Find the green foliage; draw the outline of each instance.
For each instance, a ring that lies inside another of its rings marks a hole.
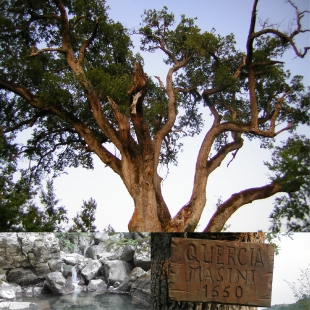
[[[292,305],[292,310],[306,310],[310,308],[310,264],[305,270],[301,270],[301,274],[299,279],[298,280],[298,285],[294,282],[290,282],[286,281],[291,289],[292,289],[294,296],[297,301],[296,304]]]
[[[135,246],[139,244],[139,240],[132,239],[122,238],[117,242],[117,245],[122,246],[127,245],[131,245]]]
[[[106,228],[103,229],[103,233],[104,232],[108,233],[109,237],[111,235],[114,235],[116,233],[115,230],[111,225],[110,223]]]
[[[9,168],[1,171],[0,176],[0,231],[10,231],[18,229],[20,223],[23,218],[22,211],[25,204],[30,198],[32,195],[29,184],[26,180],[22,178],[14,183],[13,179],[13,175]]]
[[[293,241],[293,233],[289,232],[285,233],[267,232],[265,234],[267,242],[274,245],[274,251],[276,255],[278,255],[281,249],[281,247],[280,245],[275,243],[275,241],[281,241],[281,238],[284,237],[288,237],[292,239]]]
[[[23,230],[35,232],[36,231],[43,231],[47,232],[60,231],[64,230],[63,224],[68,222],[67,214],[67,210],[62,206],[58,207],[59,200],[56,197],[52,180],[48,180],[46,184],[47,191],[46,192],[41,188],[40,199],[42,207],[36,206],[33,201],[29,201],[24,207],[22,214],[21,222]]]
[[[71,231],[91,232],[96,230],[96,226],[94,225],[95,219],[95,213],[97,208],[97,204],[95,200],[92,198],[90,198],[89,201],[83,201],[82,211],[81,212],[77,212],[76,216],[73,219],[74,225],[70,228],[70,232]]]
[[[61,233],[56,233],[56,235],[59,241],[60,250],[69,253],[75,253],[77,249],[77,246],[73,243],[71,243],[68,237],[69,237],[71,233],[69,232],[59,232]]]
[[[1,109],[0,120],[5,132],[13,129],[17,133],[31,126],[31,137],[25,146],[18,146],[18,158],[24,157],[32,161],[41,163],[31,167],[32,181],[39,184],[44,172],[58,174],[64,171],[65,167],[78,167],[93,168],[91,154],[80,145],[86,145],[82,138],[65,122],[59,118],[53,116],[48,112],[48,108],[56,106],[85,124],[93,131],[102,142],[107,142],[107,138],[103,134],[94,120],[82,87],[79,80],[68,67],[64,55],[56,52],[50,52],[42,53],[34,57],[30,57],[31,53],[43,48],[60,48],[62,44],[61,35],[61,25],[57,18],[53,18],[53,14],[59,15],[59,10],[53,1],[32,1],[16,0],[12,1],[2,1],[0,7],[1,24],[0,37],[0,60],[1,66],[0,70],[2,78],[11,83],[22,85],[38,97],[42,106],[46,107],[46,112],[37,114],[36,109],[28,105],[22,97],[15,95],[4,89],[0,89],[0,103]],[[76,56],[81,44],[92,35],[97,19],[98,23],[97,34],[91,45],[87,48],[83,64],[87,77],[102,100],[102,106],[111,120],[115,124],[111,111],[107,104],[107,96],[111,96],[120,106],[124,105],[128,107],[129,99],[126,92],[130,84],[133,65],[135,60],[130,50],[131,42],[124,27],[119,23],[115,23],[107,17],[104,1],[64,1],[70,17],[70,39]]]
[[[275,182],[284,182],[284,189],[289,194],[275,198],[275,207],[270,217],[272,221],[272,225],[271,229],[276,232],[280,231],[282,224],[281,220],[286,218],[286,229],[289,231],[310,231],[310,190],[309,186],[310,182],[310,139],[303,136],[299,136],[295,135],[287,140],[282,146],[276,146],[272,155],[272,163],[265,163],[273,174],[270,179]]]

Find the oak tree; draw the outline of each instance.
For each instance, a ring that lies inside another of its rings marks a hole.
[[[283,132],[293,133],[300,124],[309,125],[309,98],[300,76],[290,77],[281,60],[286,50],[293,49],[297,57],[304,58],[310,48],[297,46],[294,39],[308,30],[302,27],[302,19],[307,12],[301,11],[289,1],[296,14],[295,23],[288,32],[257,22],[258,0],[254,1],[245,51],[236,50],[234,35],[220,36],[213,31],[203,31],[195,25],[195,20],[182,15],[177,25],[173,14],[165,7],[161,11],[145,10],[140,30],[142,50],[150,52],[161,51],[169,68],[164,82],[158,75],[154,81],[144,73],[142,57],[132,54],[130,37],[127,30],[119,23],[113,22],[108,16],[104,1],[60,0],[3,0],[0,5],[0,133],[5,145],[15,150],[11,156],[15,159],[27,158],[30,163],[28,170],[32,182],[39,182],[45,173],[59,174],[67,167],[92,167],[92,156],[98,156],[102,163],[119,175],[134,202],[134,213],[128,225],[129,231],[194,231],[207,201],[206,188],[210,176],[231,153],[234,157],[242,147],[244,140],[260,139],[265,148],[272,147],[272,139]],[[208,128],[197,156],[192,194],[188,202],[172,217],[162,194],[161,185],[162,179],[158,172],[158,166],[176,162],[180,138],[184,135],[196,135],[204,125],[201,108],[211,114],[213,119]],[[297,193],[307,181],[305,174],[295,182],[292,178],[299,168],[294,160],[294,173],[281,173],[282,166],[270,163],[275,173],[269,184],[256,188],[245,189],[222,203],[215,212],[204,231],[220,231],[230,216],[239,208],[257,199],[263,199],[278,193]],[[16,144],[17,134],[28,129],[31,136],[25,144]],[[120,155],[112,153],[108,145],[114,145]],[[279,151],[276,156],[284,155]]]

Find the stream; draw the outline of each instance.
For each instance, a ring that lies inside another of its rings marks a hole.
[[[83,310],[81,309],[88,310],[142,310],[149,309],[149,307],[144,307],[140,305],[134,304],[131,297],[127,295],[110,294],[91,292],[86,292],[80,291],[78,292],[74,292],[70,294],[61,296],[50,293],[44,293],[37,297],[24,297],[16,299],[16,301],[31,302],[38,304],[42,310],[64,310],[68,309]]]

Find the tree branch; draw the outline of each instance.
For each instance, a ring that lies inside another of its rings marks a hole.
[[[296,12],[296,16],[297,28],[289,35],[286,34],[280,31],[270,28],[266,29],[262,29],[261,31],[256,32],[252,31],[250,37],[251,43],[256,38],[264,34],[273,34],[279,37],[284,45],[284,44],[289,43],[292,47],[296,55],[301,58],[304,58],[310,48],[310,47],[304,47],[304,52],[299,51],[294,41],[294,37],[300,33],[303,33],[310,32],[310,29],[306,29],[304,30],[302,29],[301,20],[304,16],[305,13],[310,13],[310,11],[306,10],[302,12],[299,12],[297,6],[293,4],[293,2],[289,0],[288,2],[293,6]]]
[[[283,187],[281,183],[272,183],[262,187],[247,189],[238,193],[234,194],[220,206],[210,220],[203,232],[220,232],[223,228],[225,224],[232,214],[233,214],[241,207],[246,204],[253,202],[254,200],[263,199],[270,197],[279,192],[283,191]]]
[[[211,158],[211,159],[207,161],[207,165],[206,167],[208,171],[208,174],[210,174],[217,168],[221,165],[222,161],[226,158],[227,154],[228,154],[233,151],[238,150],[243,146],[243,139],[241,138],[233,142],[229,143],[225,145],[218,151],[216,155]]]
[[[25,125],[29,125],[31,128],[40,116],[41,117],[44,116],[48,114],[48,111],[41,111],[37,113],[32,117],[19,123],[14,126],[7,128],[4,131],[4,133],[13,132],[13,131],[18,129]]]
[[[96,36],[99,24],[99,18],[97,17],[95,21],[95,24],[91,37],[81,45],[79,52],[78,60],[81,64],[83,62],[85,54],[85,52],[88,46],[92,43]]]
[[[103,147],[101,142],[96,138],[92,131],[77,118],[72,114],[64,110],[58,106],[46,106],[34,95],[29,91],[19,85],[6,81],[0,80],[0,88],[10,91],[18,95],[28,102],[32,106],[37,109],[46,113],[51,113],[59,117],[70,125],[76,130],[79,135],[83,137],[85,141],[89,146],[91,150],[95,152],[102,161],[113,169],[114,172],[120,174],[120,160]],[[106,135],[108,139],[111,138],[107,135]],[[116,135],[115,131],[113,135]],[[102,133],[106,134],[105,131]]]
[[[120,112],[116,104],[113,100],[112,98],[108,97],[108,99],[112,108],[114,115],[118,125],[120,137],[121,137],[123,144],[125,147],[128,146],[131,140],[130,130],[130,126],[129,121],[125,115]]]
[[[47,52],[54,52],[65,53],[65,50],[62,48],[44,48],[40,50],[36,51],[35,52],[35,48],[34,46],[31,52],[30,57],[33,57],[41,54]]]

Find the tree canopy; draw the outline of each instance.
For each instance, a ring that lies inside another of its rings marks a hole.
[[[292,1],[288,3],[296,15],[295,22],[288,31],[281,31],[279,27],[257,22],[258,0],[254,1],[245,50],[237,50],[233,33],[222,37],[215,30],[203,31],[195,24],[195,20],[182,15],[178,22],[166,6],[161,11],[145,10],[141,26],[136,32],[141,38],[141,49],[150,53],[161,52],[165,57],[164,62],[169,66],[165,82],[157,75],[154,80],[144,72],[142,56],[133,54],[129,31],[122,25],[109,19],[104,1],[60,0],[39,1],[25,0],[3,0],[0,5],[0,119],[1,167],[3,176],[10,169],[17,170],[19,161],[26,158],[30,165],[21,171],[21,183],[38,184],[47,173],[58,175],[68,167],[93,168],[92,160],[95,155],[108,167],[120,176],[135,205],[134,213],[128,225],[129,231],[195,231],[207,201],[206,187],[210,176],[230,154],[235,157],[246,140],[260,140],[262,147],[273,149],[272,162],[265,162],[271,172],[270,183],[256,188],[246,188],[220,204],[203,231],[221,231],[231,215],[241,207],[255,200],[270,197],[277,193],[287,193],[281,198],[277,198],[275,209],[271,216],[274,230],[281,229],[281,218],[298,219],[288,229],[309,230],[309,138],[297,134],[299,125],[309,126],[309,89],[304,88],[301,76],[291,76],[290,71],[284,71],[283,54],[291,48],[297,57],[304,58],[310,47],[297,47],[295,38],[310,29],[304,29],[302,21],[307,11],[299,11]],[[162,178],[157,171],[160,165],[177,163],[177,154],[181,147],[181,137],[198,135],[204,127],[208,128],[197,156],[192,194],[188,202],[172,217],[162,194],[161,186]],[[290,136],[283,146],[275,146],[272,139],[286,131]],[[20,194],[17,202],[12,194],[5,212],[11,212],[13,205],[22,204],[25,198]],[[15,142],[18,134],[29,129],[29,139],[23,144]],[[208,112],[214,120],[205,125],[204,116]],[[6,188],[12,192],[11,178],[6,178]],[[113,144],[119,153],[114,154],[108,148]]]

